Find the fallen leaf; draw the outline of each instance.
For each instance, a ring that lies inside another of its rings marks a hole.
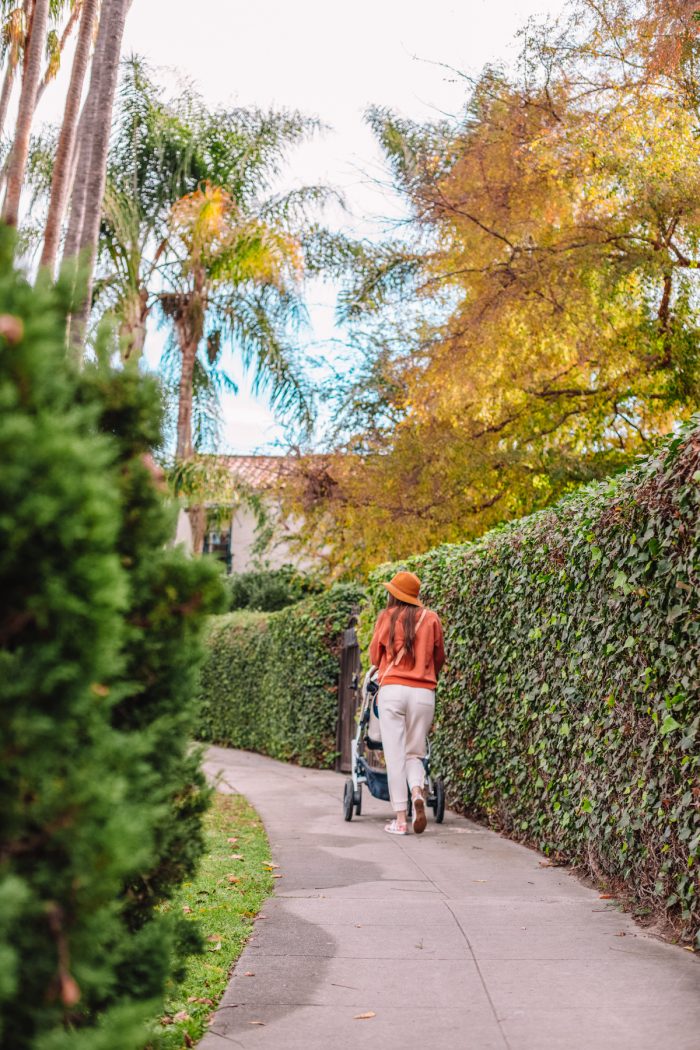
[[[229,883],[238,883],[241,881],[240,877],[234,876],[236,875],[229,874],[227,877]]]
[[[612,894],[601,894],[600,896],[599,894],[599,899],[604,900],[608,900],[615,899],[614,895]]]
[[[195,1046],[194,1042],[192,1038],[187,1031],[183,1031],[183,1038],[186,1048],[192,1048]]]
[[[217,942],[216,944],[212,945],[212,947],[208,949],[208,951],[213,952],[221,950],[222,947],[221,942]]]
[[[487,883],[487,880],[483,879],[480,879],[476,880],[472,880],[473,884],[474,883],[484,884]]]
[[[275,863],[269,862],[270,863],[265,863],[264,866],[266,869],[271,870],[279,868],[279,865]]]
[[[221,935],[213,934],[209,935],[206,939],[208,942],[220,942],[222,939]]]
[[[247,972],[244,972],[243,976],[247,977],[251,977],[255,976],[255,973],[250,971],[245,971]]]
[[[626,935],[626,931],[620,931],[615,934],[616,937],[625,937]]]
[[[370,1019],[376,1016],[375,1012],[371,1011],[354,1016],[354,1019]]]
[[[183,1022],[189,1020],[191,1016],[187,1012],[183,1010],[176,1013],[173,1017],[173,1022]]]
[[[168,1026],[173,1024],[173,1017],[166,1015],[160,1018],[160,1024],[163,1026]]]
[[[226,841],[230,844],[234,844],[238,842],[238,838],[236,837],[229,837]]]
[[[190,914],[194,911],[193,910],[192,908],[186,905],[182,907],[183,914]]]
[[[253,1021],[249,1021],[248,1023],[252,1025],[254,1025],[265,1026],[265,1022],[255,1020]]]
[[[282,879],[284,876],[281,874],[273,874],[272,877],[274,879]]]
[[[685,950],[689,951],[693,953],[695,952],[695,948],[691,946],[684,946],[684,950]]]
[[[230,855],[230,859],[240,860],[244,859],[243,855],[239,853],[235,853]]]
[[[215,1001],[209,998],[191,996],[188,998],[188,1002],[214,1006],[216,1005]]]

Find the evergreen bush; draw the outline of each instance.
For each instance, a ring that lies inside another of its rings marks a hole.
[[[98,363],[79,371],[66,361],[63,336],[67,300],[60,288],[32,287],[12,269],[12,241],[0,235],[0,588],[4,597],[0,621],[0,1045],[19,1050],[139,1050],[149,1039],[144,1021],[159,1008],[167,975],[177,966],[176,949],[183,936],[177,923],[154,907],[193,866],[199,847],[199,814],[207,798],[195,756],[187,751],[200,628],[206,613],[217,608],[220,589],[215,569],[164,549],[172,524],[148,450],[158,441],[161,420],[157,386],[130,371],[120,372]]]
[[[297,570],[291,565],[284,565],[277,569],[252,570],[244,573],[234,573],[225,578],[228,595],[230,612],[245,609],[267,612],[279,610],[297,602],[312,594],[320,593],[323,589],[323,584],[315,575]]]
[[[240,612],[214,618],[210,628],[207,658],[201,676],[202,699],[199,732],[200,739],[261,752],[276,758],[324,768],[333,766],[336,755],[336,739],[339,663],[342,631],[348,626],[353,611],[364,595],[357,585],[343,584],[272,614]]]
[[[439,548],[406,563],[421,578],[426,601],[444,618],[448,667],[438,690],[437,731],[434,738],[436,766],[448,781],[451,802],[551,855],[569,860],[635,897],[641,910],[663,910],[686,936],[696,934],[699,921],[700,798],[698,736],[700,719],[700,435],[697,420],[657,455],[618,478],[588,488],[551,509],[489,533],[476,543]],[[363,645],[386,594],[380,584],[398,568],[387,565],[372,575],[372,601],[362,620]]]

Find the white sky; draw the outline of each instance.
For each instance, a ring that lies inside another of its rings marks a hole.
[[[294,108],[319,117],[333,129],[295,151],[291,159],[290,179],[295,183],[327,183],[342,189],[352,213],[345,226],[363,236],[381,228],[375,218],[396,214],[396,202],[373,186],[369,178],[382,176],[381,157],[362,118],[369,104],[388,106],[419,120],[459,111],[465,100],[464,84],[440,64],[475,73],[489,60],[512,57],[516,32],[530,15],[561,12],[563,0],[365,0],[343,5],[322,0],[260,0],[249,4],[224,0],[134,0],[127,22],[124,55],[137,51],[157,66],[176,68],[194,81],[210,104],[229,103]],[[253,399],[244,380],[237,395],[225,397],[222,449],[233,452],[270,451],[272,441],[284,437],[264,399]],[[333,289],[311,288],[309,352],[336,354],[326,340],[343,335],[333,328]],[[149,359],[158,360],[159,338],[151,340]],[[47,96],[45,117],[57,117]]]

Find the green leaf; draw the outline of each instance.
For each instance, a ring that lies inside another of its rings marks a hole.
[[[676,730],[681,728],[681,726],[672,715],[667,715],[662,723],[660,731],[661,735],[666,735]]]

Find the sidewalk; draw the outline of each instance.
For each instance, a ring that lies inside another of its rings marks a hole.
[[[353,1050],[357,1047],[396,1050],[654,1050],[697,1050],[700,1046],[700,964],[695,955],[647,936],[623,913],[561,868],[540,867],[541,856],[449,813],[440,827],[431,818],[425,835],[393,838],[381,832],[389,808],[363,792],[363,816],[345,824],[341,804],[343,778],[334,773],[300,769],[247,753],[211,747],[206,768],[212,778],[221,772],[220,790],[246,794],[264,820],[280,872],[276,897],[267,903],[200,1050]]]

